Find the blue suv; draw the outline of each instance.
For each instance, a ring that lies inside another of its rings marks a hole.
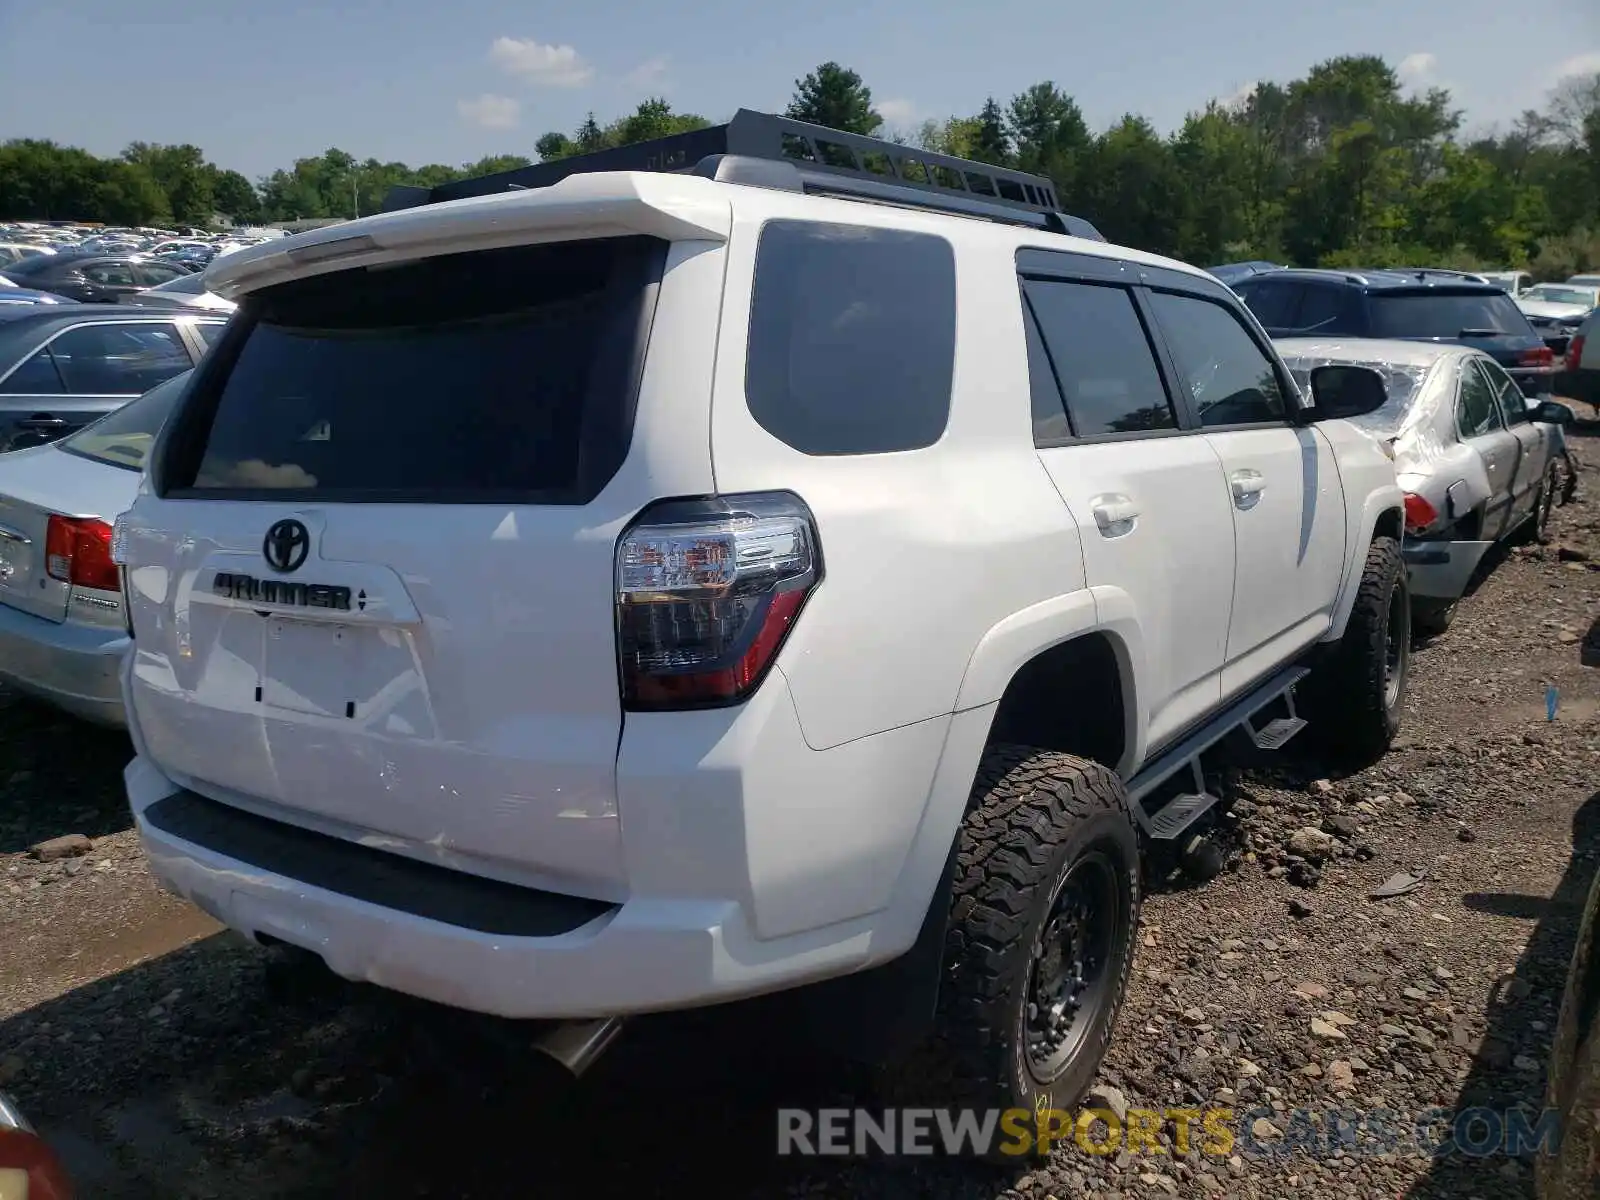
[[[1508,294],[1495,285],[1461,273],[1438,270],[1359,270],[1287,268],[1253,275],[1231,284],[1271,337],[1339,336],[1445,342],[1467,345],[1487,353],[1513,376],[1528,396],[1549,396],[1555,371],[1554,354]]]

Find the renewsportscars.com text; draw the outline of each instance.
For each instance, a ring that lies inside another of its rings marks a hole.
[[[777,1152],[782,1156],[944,1155],[950,1156],[1047,1155],[1057,1147],[1094,1155],[1117,1154],[1187,1155],[1192,1151],[1208,1157],[1283,1158],[1297,1153],[1311,1157],[1390,1155],[1424,1157],[1553,1154],[1560,1142],[1557,1113],[1480,1107],[1459,1110],[1431,1109],[1414,1114],[1344,1108],[1277,1110],[1265,1107],[1241,1112],[1230,1108],[1206,1108],[1128,1109],[1122,1117],[1106,1109],[1059,1110],[893,1109],[778,1109]]]

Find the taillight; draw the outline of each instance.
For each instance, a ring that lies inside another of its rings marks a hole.
[[[616,558],[618,648],[623,706],[632,711],[711,707],[741,702],[760,685],[822,572],[815,523],[803,502],[788,493],[763,493],[661,503],[646,510],[620,540]]]
[[[103,521],[92,518],[74,518],[52,515],[48,521],[46,539],[46,570],[50,577],[73,586],[116,592],[120,591],[120,572],[111,555],[112,526]]]
[[[1568,346],[1566,360],[1566,371],[1576,373],[1580,368],[1585,338],[1584,334],[1578,334],[1571,339]]]
[[[1439,515],[1437,509],[1424,497],[1412,494],[1405,494],[1404,501],[1405,524],[1408,532],[1421,532],[1435,523]]]
[[[1535,349],[1529,349],[1522,352],[1519,357],[1519,365],[1523,367],[1546,368],[1553,366],[1555,356],[1553,350],[1547,345],[1542,345]]]

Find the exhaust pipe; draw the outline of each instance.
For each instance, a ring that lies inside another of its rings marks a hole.
[[[534,1047],[565,1067],[574,1077],[581,1076],[613,1042],[622,1030],[623,1020],[619,1016],[598,1019],[562,1022],[537,1039]]]

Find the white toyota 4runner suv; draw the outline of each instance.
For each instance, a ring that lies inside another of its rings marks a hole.
[[[1086,223],[1059,213],[1047,180],[743,111],[726,127],[391,199],[391,211],[230,255],[208,270],[207,286],[240,306],[163,430],[137,501],[114,532],[133,644],[123,679],[136,757],[125,773],[131,807],[157,879],[237,931],[315,952],[337,975],[504,1017],[558,1019],[544,1044],[576,1071],[630,1015],[780,992],[829,1003],[872,1055],[938,1046],[957,1102],[1026,1107],[1074,1102],[1098,1066],[1129,971],[1141,896],[1141,841],[1205,866],[1221,754],[1273,751],[1312,719],[1345,749],[1380,753],[1396,730],[1409,650],[1400,491],[1380,444],[1341,419],[1382,403],[1382,379],[1357,367],[1325,367],[1304,398],[1243,303],[1199,269],[1107,243]]]

